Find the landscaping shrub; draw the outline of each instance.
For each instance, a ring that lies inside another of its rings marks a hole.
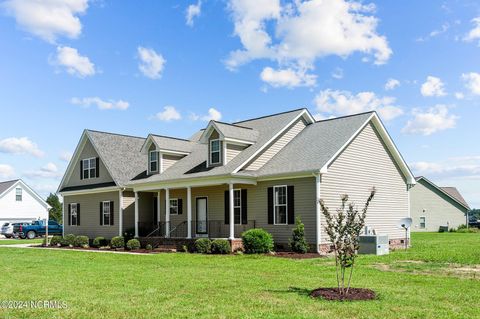
[[[290,240],[290,247],[293,252],[299,253],[303,254],[307,252],[309,247],[305,237],[305,234],[304,225],[299,217],[297,217],[296,220],[296,226],[292,231],[292,237]]]
[[[89,238],[86,236],[76,236],[74,243],[74,246],[77,247],[88,247],[89,243]]]
[[[470,227],[470,228],[467,229],[467,228],[458,229],[457,232],[458,233],[480,233],[480,229],[474,227]]]
[[[56,236],[56,235],[52,237],[50,241],[50,245],[53,246],[58,246],[63,244],[63,237],[61,236]]]
[[[94,239],[92,243],[92,246],[97,248],[106,246],[108,245],[108,241],[103,237],[99,236]]]
[[[124,248],[125,244],[125,242],[124,237],[120,236],[117,236],[112,238],[110,244],[111,248],[115,248],[113,249],[120,248]]]
[[[217,240],[213,240],[211,244],[211,253],[214,254],[229,254],[231,251],[231,247],[229,241],[224,239],[215,239]]]
[[[145,249],[149,250],[153,250],[153,248],[151,244],[147,244],[145,248]]]
[[[250,254],[255,253],[267,253],[273,251],[274,246],[274,242],[271,234],[266,231],[262,229],[252,229],[245,231],[242,235],[242,239],[243,245],[245,252]]]
[[[200,238],[195,241],[195,251],[198,253],[206,254],[211,252],[211,240],[207,238]]]
[[[126,246],[128,250],[136,250],[140,249],[140,244],[139,240],[135,239],[131,239],[127,242]]]
[[[128,242],[130,239],[134,239],[135,237],[135,228],[130,228],[126,230],[125,230],[123,234],[124,240],[126,242]]]
[[[75,241],[76,237],[74,234],[69,234],[65,236],[64,241],[64,245],[67,246],[73,247],[75,245]]]

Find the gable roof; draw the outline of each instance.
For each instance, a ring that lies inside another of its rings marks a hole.
[[[417,182],[421,180],[423,180],[429,184],[442,193],[446,195],[462,206],[468,210],[470,210],[470,208],[468,204],[460,193],[457,188],[453,187],[440,187],[425,177],[423,176],[418,176],[420,177],[416,177]]]
[[[243,126],[216,121],[211,120],[203,133],[200,140],[205,141],[212,129],[214,129],[225,139],[236,140],[252,144],[257,141],[259,133],[258,131],[250,127]]]
[[[141,149],[142,152],[145,152],[147,147],[151,142],[155,144],[157,150],[169,152],[176,152],[183,153],[187,154],[191,152],[195,144],[196,143],[192,141],[179,138],[165,136],[152,134],[148,134],[150,135],[145,139]]]
[[[17,187],[19,184],[29,192],[30,192],[33,197],[43,206],[47,209],[50,209],[51,207],[48,203],[22,180],[21,179],[18,179],[9,181],[1,182],[0,183],[0,198],[2,197],[8,192],[12,189]]]
[[[15,180],[0,182],[0,196],[14,185],[20,180],[18,179]]]

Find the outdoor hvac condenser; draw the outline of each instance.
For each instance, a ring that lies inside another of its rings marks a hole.
[[[389,242],[388,235],[361,235],[359,241],[359,254],[367,254],[384,255],[389,254]]]

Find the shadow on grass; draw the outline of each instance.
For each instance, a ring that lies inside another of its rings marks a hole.
[[[279,294],[286,293],[295,293],[301,296],[306,296],[308,297],[312,291],[311,289],[295,287],[290,287],[287,289],[280,289],[276,290],[276,289],[267,290],[268,292],[279,293]]]

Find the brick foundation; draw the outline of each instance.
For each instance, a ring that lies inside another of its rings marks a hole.
[[[232,239],[234,240],[229,240],[231,247],[232,252],[237,252],[235,251],[243,250],[243,243],[241,239]]]
[[[160,247],[165,247],[174,248],[178,251],[183,251],[186,246],[189,251],[193,251],[193,246],[195,242],[198,238],[187,239],[185,238],[171,238],[149,237],[140,237],[139,240],[143,248],[148,244],[155,248]],[[231,246],[232,252],[235,252],[239,250],[243,250],[243,244],[241,239],[228,240]]]

